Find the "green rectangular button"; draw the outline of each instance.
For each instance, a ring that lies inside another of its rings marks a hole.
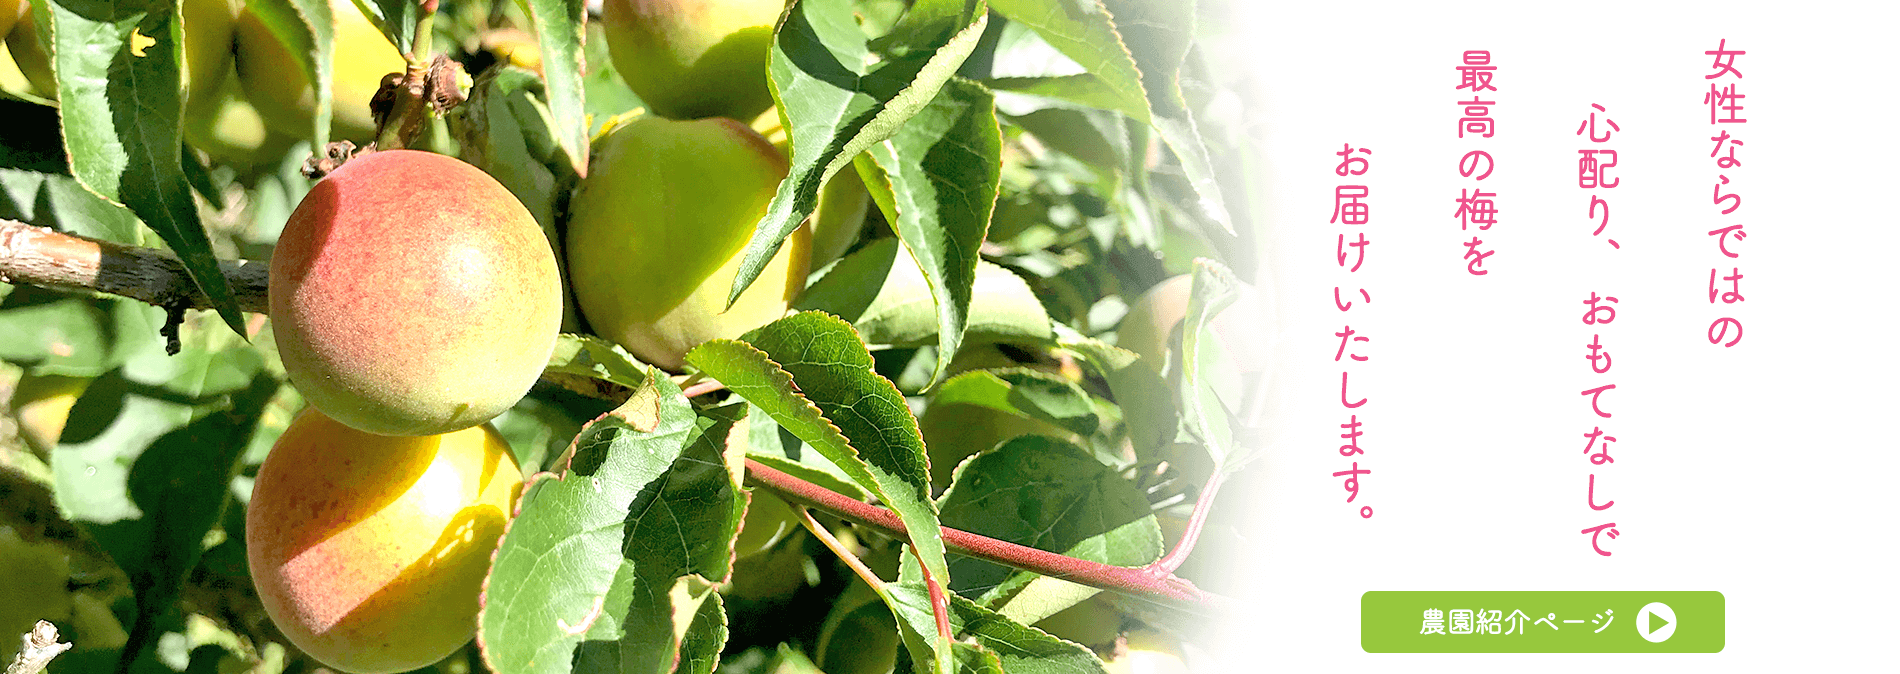
[[[1631,653],[1660,652],[1717,653],[1725,647],[1725,599],[1716,591],[1368,591],[1361,596],[1361,644],[1368,653]]]

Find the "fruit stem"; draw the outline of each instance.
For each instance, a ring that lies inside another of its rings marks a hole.
[[[387,76],[371,105],[379,125],[375,146],[378,151],[407,147],[423,130],[431,111],[439,113],[460,102],[458,78],[459,66],[452,61],[432,54],[433,25],[439,0],[422,0],[404,73]]]
[[[829,530],[816,520],[806,506],[795,506],[802,519],[802,524],[870,587],[882,594],[884,581],[860,559],[849,551]]]
[[[946,527],[941,530],[945,546],[960,554],[1142,599],[1158,600],[1202,613],[1220,613],[1232,604],[1230,599],[1198,589],[1192,582],[1152,565],[1145,567],[1121,567],[1078,559]],[[902,540],[907,538],[902,521],[895,513],[803,480],[749,458],[746,462],[746,480],[749,485],[766,488],[795,504],[808,506],[886,533]]]
[[[419,68],[425,73],[431,60],[433,33],[433,22],[438,8],[438,0],[424,0],[420,4],[420,14],[416,24],[409,61],[411,72],[415,72]]]

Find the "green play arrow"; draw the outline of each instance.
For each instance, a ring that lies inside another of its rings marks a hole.
[[[1649,620],[1647,631],[1653,634],[1663,627],[1668,625],[1669,621],[1658,614],[1653,612],[1648,614]]]

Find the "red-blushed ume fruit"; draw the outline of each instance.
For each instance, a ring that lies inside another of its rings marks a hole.
[[[468,642],[474,634],[481,590],[490,559],[522,487],[522,476],[503,438],[488,424],[439,436],[395,437],[370,434],[344,426],[311,408],[299,415],[277,441],[257,475],[247,512],[246,539],[249,566],[258,594],[273,622],[300,649],[334,669],[363,674],[407,671],[437,662]]]
[[[269,293],[275,340],[291,382],[311,404],[342,423],[371,433],[409,436],[445,433],[485,423],[518,402],[544,369],[557,337],[562,310],[561,287],[551,247],[535,220],[513,195],[487,174],[454,158],[417,151],[391,150],[354,157],[312,188],[289,218],[271,260]]]

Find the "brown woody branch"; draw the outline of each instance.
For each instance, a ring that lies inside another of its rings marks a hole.
[[[168,309],[190,308],[212,309],[209,299],[200,292],[177,257],[160,249],[136,247],[76,236],[15,221],[0,219],[0,282],[78,291],[91,291],[127,297]],[[219,263],[237,298],[241,311],[267,313],[268,264],[262,262],[238,260]]]
[[[43,671],[54,657],[72,648],[74,644],[58,642],[57,629],[50,623],[44,620],[39,620],[32,629],[21,637],[21,649],[5,670],[6,674],[37,674]]]

